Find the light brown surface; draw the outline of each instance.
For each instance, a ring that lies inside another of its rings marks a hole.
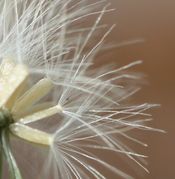
[[[175,26],[175,0],[155,0],[151,1],[147,0],[113,0],[112,3],[116,9],[115,13],[108,15],[108,23],[115,22],[117,26],[109,38],[115,42],[119,42],[123,41],[144,38],[145,42],[133,45],[121,47],[105,55],[107,57],[112,61],[118,64],[127,64],[127,63],[135,60],[142,59],[144,63],[136,68],[136,70],[144,72],[147,76],[149,84],[143,87],[143,88],[135,97],[135,102],[148,102],[161,104],[160,108],[153,110],[154,120],[152,124],[155,127],[163,129],[167,131],[166,135],[152,132],[148,132],[145,138],[146,142],[149,144],[149,148],[147,148],[145,153],[149,155],[148,161],[149,163],[148,167],[150,171],[150,174],[146,174],[142,177],[140,176],[135,178],[156,179],[171,179],[175,178],[175,112],[175,108],[174,104],[175,100]],[[142,135],[141,131],[137,135]],[[113,179],[111,175],[111,179]]]

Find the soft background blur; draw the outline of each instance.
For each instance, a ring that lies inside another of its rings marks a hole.
[[[110,41],[117,42],[128,41],[136,39],[144,39],[146,42],[121,47],[114,50],[112,50],[105,55],[108,58],[107,61],[112,61],[118,64],[123,65],[136,60],[143,60],[143,64],[133,69],[144,73],[148,76],[146,78],[148,82],[143,88],[135,97],[135,102],[148,102],[161,104],[161,107],[152,111],[154,118],[152,125],[155,127],[163,129],[167,131],[166,135],[159,133],[149,132],[143,135],[144,140],[149,144],[149,147],[142,151],[149,156],[148,160],[149,164],[148,167],[150,171],[150,174],[142,173],[144,174],[139,176],[135,175],[136,178],[155,179],[171,179],[175,178],[175,111],[175,77],[175,4],[175,0],[152,0],[154,1],[146,0],[112,0],[112,7],[116,7],[116,12],[107,15],[106,22],[112,23],[116,23],[117,27],[113,31],[110,36]],[[137,135],[142,135],[142,130],[141,132]],[[108,179],[114,179],[112,176]],[[110,156],[112,161],[113,156]]]

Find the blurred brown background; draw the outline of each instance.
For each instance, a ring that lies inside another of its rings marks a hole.
[[[148,167],[150,171],[150,174],[144,174],[140,176],[135,176],[136,178],[155,179],[175,179],[175,109],[175,66],[175,0],[152,0],[154,1],[146,0],[111,0],[113,7],[117,10],[113,13],[108,15],[106,21],[116,23],[117,27],[113,31],[110,36],[110,41],[117,43],[124,41],[128,41],[136,39],[144,39],[144,42],[120,47],[105,54],[108,59],[121,65],[127,64],[129,62],[142,59],[144,64],[136,67],[136,71],[144,72],[147,76],[148,85],[145,85],[141,91],[135,96],[135,101],[140,103],[144,102],[148,102],[161,104],[160,108],[153,110],[154,122],[151,124],[155,127],[163,129],[167,131],[165,135],[160,133],[148,132],[144,135],[144,139],[149,145],[145,153],[149,155],[148,161],[149,163]],[[141,133],[137,135],[142,135]]]

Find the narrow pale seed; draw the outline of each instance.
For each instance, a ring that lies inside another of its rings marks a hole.
[[[28,141],[34,143],[42,145],[47,145],[48,147],[51,143],[52,139],[52,135],[45,132],[41,131],[37,129],[34,129],[28,126],[22,124],[16,123],[15,124],[11,124],[10,126],[10,130],[12,133],[13,134],[18,137]]]
[[[37,83],[30,89],[17,101],[16,102],[12,110],[12,113],[16,113],[18,116],[18,113],[22,108],[24,112],[26,110],[29,108],[38,101],[50,92],[50,91],[53,87],[53,86],[52,82],[48,79],[44,78],[46,79],[42,79]]]
[[[62,110],[61,106],[57,105],[56,106],[43,110],[37,112],[25,117],[21,119],[20,120],[21,123],[25,124],[33,122],[49,117],[61,112],[62,112]]]

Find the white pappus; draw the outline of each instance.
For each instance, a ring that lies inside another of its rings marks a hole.
[[[147,145],[142,142],[132,137],[127,133],[134,129],[162,131],[144,125],[144,123],[151,120],[151,115],[147,114],[146,110],[155,106],[150,104],[131,105],[127,105],[124,101],[138,90],[130,81],[140,79],[136,74],[127,72],[127,69],[142,62],[137,61],[125,66],[115,69],[108,65],[100,68],[93,68],[94,60],[106,37],[110,33],[114,26],[108,27],[106,31],[94,46],[90,47],[94,40],[102,29],[106,29],[106,25],[101,25],[101,20],[104,14],[111,11],[109,3],[105,0],[96,1],[91,0],[1,0],[0,5],[0,117],[0,125],[1,155],[0,159],[1,173],[2,177],[13,179],[26,179],[30,178],[39,179],[74,179],[86,179],[90,178],[103,179],[107,178],[104,172],[98,169],[99,166],[116,174],[116,178],[133,178],[121,169],[119,164],[113,165],[109,164],[106,160],[98,156],[96,151],[107,151],[127,156],[131,160],[147,171],[144,164],[144,155],[136,153],[123,142],[120,137],[127,139],[145,146]],[[87,19],[96,16],[96,19],[92,25],[86,25]]]

